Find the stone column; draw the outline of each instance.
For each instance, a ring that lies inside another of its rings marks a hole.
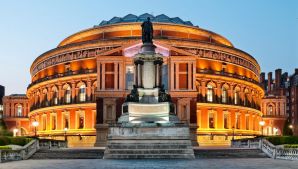
[[[141,78],[142,80],[141,75],[141,65],[139,62],[137,65],[138,79],[138,87],[141,87],[142,86],[142,82],[141,84],[142,81]]]
[[[134,85],[138,85],[138,72],[137,65],[134,65]]]
[[[102,76],[101,74],[102,78],[101,80],[102,84],[102,90],[105,90],[105,65],[103,62],[102,67]]]
[[[156,66],[156,87],[159,87],[160,85],[160,65],[158,64],[154,65]]]
[[[91,81],[90,78],[87,82],[87,86],[86,90],[87,96],[87,101],[90,101],[91,99]]]
[[[175,75],[174,79],[175,77],[175,83],[176,81],[175,85],[176,83],[175,90],[179,90],[179,63],[175,63],[176,66],[175,71]]]
[[[114,63],[114,90],[118,90],[119,89],[118,82],[119,78],[118,80],[118,75],[119,71],[118,73],[118,67],[119,63],[117,62],[118,63]]]

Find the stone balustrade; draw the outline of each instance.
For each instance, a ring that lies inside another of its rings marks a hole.
[[[0,150],[0,163],[5,162],[12,161],[25,160],[31,157],[39,148],[39,141],[37,140],[33,140],[30,142],[22,148],[17,150]]]
[[[255,138],[253,139],[246,139],[236,140],[232,140],[231,145],[231,147],[240,148],[257,148],[262,150],[265,154],[271,158],[275,159],[294,160],[298,160],[298,148],[285,148],[278,146],[276,146],[271,143],[267,140],[263,138]]]

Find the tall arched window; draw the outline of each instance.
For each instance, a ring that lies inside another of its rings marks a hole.
[[[22,105],[18,105],[17,108],[17,116],[20,117],[22,116]]]
[[[227,103],[228,96],[227,89],[224,87],[222,87],[222,103]]]
[[[53,91],[53,101],[54,105],[57,105],[58,103],[58,90],[55,88]]]
[[[244,106],[248,106],[248,93],[245,93],[244,96]]]
[[[234,93],[234,104],[237,104],[235,105],[239,104],[239,91],[235,90]]]
[[[211,85],[207,85],[207,101],[209,102],[213,102],[213,87]]]
[[[65,99],[65,103],[70,103],[71,101],[71,90],[69,86],[68,86],[65,91],[64,97]]]
[[[273,106],[271,105],[269,105],[267,109],[267,115],[273,115]]]
[[[85,85],[81,85],[79,89],[79,101],[82,102],[86,101],[86,86]]]

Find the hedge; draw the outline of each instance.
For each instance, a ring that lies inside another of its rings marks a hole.
[[[264,137],[273,144],[276,145],[292,144],[298,144],[298,136],[271,136],[267,137]]]
[[[285,147],[283,148],[298,148],[298,144],[287,144],[283,146]]]
[[[30,142],[32,139],[33,138],[21,137],[14,137],[4,136],[0,136],[0,146],[10,145],[8,144],[10,144],[23,146]]]
[[[11,147],[7,146],[0,146],[0,150],[11,150]]]

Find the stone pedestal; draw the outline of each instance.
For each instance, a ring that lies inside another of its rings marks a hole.
[[[147,123],[147,127],[145,123],[144,124],[132,126],[125,126],[121,125],[117,126],[110,126],[109,130],[108,139],[108,143],[104,155],[104,159],[128,159],[151,158],[178,158],[195,159],[194,154],[189,136],[189,130],[188,126],[181,124],[182,125],[164,126],[159,126],[155,123]]]
[[[189,125],[190,139],[193,147],[194,146],[199,146],[197,136],[197,128],[198,128],[197,124],[191,124]]]
[[[96,124],[95,129],[96,127],[96,141],[94,145],[96,147],[105,147],[107,143],[108,132],[109,126],[108,124]]]

